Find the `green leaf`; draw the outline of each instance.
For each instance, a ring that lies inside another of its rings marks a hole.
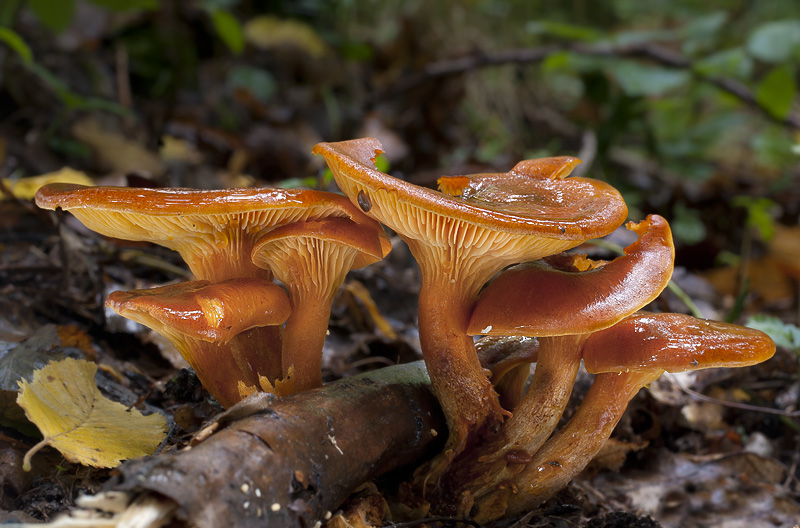
[[[618,61],[611,64],[609,71],[624,92],[630,96],[660,96],[685,85],[690,79],[690,72],[674,70],[627,61]]]
[[[702,75],[726,77],[732,77],[742,79],[746,79],[752,74],[753,68],[753,61],[743,48],[738,47],[722,51],[716,52],[697,61],[694,66],[694,70]]]
[[[688,245],[693,245],[703,241],[706,237],[707,231],[705,226],[696,210],[688,209],[684,204],[679,202],[673,207],[673,217],[670,225],[675,238]]]
[[[792,69],[789,65],[785,65],[776,67],[769,72],[760,83],[756,90],[756,99],[760,106],[766,109],[775,118],[782,119],[786,117],[790,111],[797,89]]]
[[[765,62],[780,63],[800,60],[800,20],[781,20],[763,24],[756,28],[748,40],[747,48],[751,55]]]
[[[92,3],[111,11],[116,11],[118,12],[138,9],[149,10],[154,10],[159,8],[158,0],[88,0]]]
[[[31,50],[19,34],[8,28],[0,27],[0,41],[4,42],[22,58],[27,63],[33,62],[33,55]]]
[[[729,14],[724,11],[716,11],[704,16],[693,17],[688,24],[681,29],[679,33],[686,39],[681,47],[685,55],[694,55],[700,51],[714,49],[720,29],[722,29],[729,18]]]
[[[573,24],[551,21],[533,21],[527,23],[525,27],[528,33],[536,35],[546,35],[563,38],[567,40],[588,42],[595,41],[603,37],[603,33],[593,28]]]
[[[745,208],[747,212],[747,218],[746,223],[748,227],[757,230],[763,240],[767,241],[771,240],[775,233],[773,213],[776,209],[777,205],[775,202],[767,198],[746,196],[737,196],[732,201],[732,205]]]
[[[228,88],[232,91],[242,90],[250,94],[261,103],[267,103],[275,94],[277,90],[277,83],[273,75],[268,71],[248,66],[236,66],[230,73],[228,79]]]
[[[785,323],[776,317],[759,314],[749,318],[745,326],[759,330],[769,335],[778,346],[788,348],[796,353],[800,352],[800,328],[793,324]]]
[[[242,27],[238,20],[229,12],[224,10],[217,10],[210,13],[213,24],[217,33],[233,53],[238,55],[243,52],[245,45],[245,40]]]
[[[795,154],[792,150],[795,144],[792,133],[785,128],[777,125],[769,125],[753,136],[750,143],[751,147],[755,153],[758,162],[770,167],[789,167],[798,162]]]
[[[375,159],[375,166],[377,170],[384,173],[388,173],[390,169],[391,164],[388,158],[383,154],[379,154]]]
[[[28,5],[30,8],[43,24],[56,33],[63,31],[70,23],[74,14],[75,0],[28,0]]]

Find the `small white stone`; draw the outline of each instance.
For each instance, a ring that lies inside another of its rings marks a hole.
[[[278,503],[273,503],[270,508],[272,512],[278,512],[281,508],[280,504]]]
[[[261,497],[262,493],[260,489],[256,487],[255,492],[256,497]]]
[[[250,505],[250,503],[251,502],[247,501],[243,503],[243,507],[246,509],[248,509]]]
[[[246,483],[245,483],[241,485],[240,490],[244,493],[246,494],[249,493],[249,485]]]

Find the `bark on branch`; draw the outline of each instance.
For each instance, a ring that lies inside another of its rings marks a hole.
[[[334,383],[318,389],[275,400],[265,409],[253,415],[233,421],[191,449],[161,454],[121,465],[119,476],[105,487],[105,493],[123,492],[126,499],[140,505],[149,501],[174,521],[198,528],[279,526],[283,528],[312,527],[330,511],[335,510],[355,487],[388,471],[419,460],[437,447],[434,438],[447,438],[443,416],[430,387],[425,367],[419,362],[382,369]]]

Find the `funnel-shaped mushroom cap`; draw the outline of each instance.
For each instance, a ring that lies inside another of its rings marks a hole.
[[[340,217],[297,222],[274,229],[259,239],[252,252],[252,260],[258,266],[271,269],[277,278],[287,285],[292,305],[292,314],[287,321],[282,343],[282,372],[287,377],[290,368],[294,368],[294,388],[299,391],[321,386],[321,356],[330,316],[330,308],[335,295],[350,270],[371,264],[383,258],[392,248],[381,225],[366,216],[359,222]]]
[[[290,303],[284,291],[278,285],[259,279],[243,278],[214,283],[207,281],[192,281],[150,289],[112,292],[105,303],[119,314],[145,325],[160,333],[175,332],[204,341],[226,343],[237,334],[256,327],[283,324],[291,313]]]
[[[562,251],[587,239],[607,234],[624,221],[627,211],[619,192],[603,182],[582,178],[563,179],[580,160],[573,158],[550,158],[522,162],[506,174],[487,174],[442,178],[440,184],[447,194],[416,186],[382,173],[375,168],[373,160],[382,150],[381,144],[373,137],[336,143],[320,143],[312,151],[325,157],[340,188],[367,213],[408,239],[423,240],[432,245],[455,244],[462,248],[474,247],[476,251],[492,252],[497,259],[530,260]]]
[[[592,334],[586,341],[583,348],[584,365],[590,373],[663,371],[674,372],[719,367],[740,367],[753,365],[769,359],[775,353],[775,343],[765,334],[757,330],[726,323],[695,318],[687,315],[670,313],[655,314],[641,313],[632,316],[605,330]]]
[[[610,326],[638,310],[657,297],[667,285],[673,270],[674,248],[668,222],[660,216],[653,215],[638,224],[630,223],[626,227],[639,235],[639,239],[625,249],[625,254],[611,262],[585,271],[565,271],[544,261],[521,264],[503,272],[481,293],[470,321],[468,332],[473,335],[527,335],[540,337],[593,332]]]
[[[270,278],[269,271],[258,268],[251,262],[250,255],[255,239],[271,228],[288,223],[330,216],[363,217],[360,211],[344,197],[333,193],[305,190],[263,189],[196,190],[192,189],[154,189],[80,186],[67,184],[51,184],[43,187],[37,192],[36,201],[40,207],[52,209],[59,207],[72,213],[89,228],[107,236],[129,240],[150,241],[178,251],[197,278],[218,281],[238,277],[254,277]]]
[[[374,220],[364,217],[360,223],[347,218],[339,217],[297,222],[279,227],[267,233],[258,240],[252,252],[251,258],[256,265],[263,268],[271,269],[278,279],[288,283],[298,278],[302,278],[315,283],[319,282],[317,277],[330,274],[338,275],[341,268],[344,272],[366,266],[381,260],[391,251],[391,244],[382,227]],[[302,260],[308,267],[302,270],[297,269],[295,264],[289,264],[297,259],[297,254],[315,252],[311,260]],[[340,261],[340,256],[352,256],[347,263]]]

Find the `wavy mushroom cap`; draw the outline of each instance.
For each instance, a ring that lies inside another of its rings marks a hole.
[[[674,248],[670,229],[666,220],[658,215],[653,215],[639,223],[629,223],[626,227],[639,235],[639,239],[624,250],[625,254],[611,262],[598,264],[587,260],[581,255],[565,255],[551,261],[539,261],[522,264],[506,270],[481,292],[470,322],[468,330],[471,335],[526,335],[540,337],[590,333],[610,326],[637,311],[656,298],[669,282],[673,270]]]
[[[90,187],[68,184],[53,184],[42,187],[36,194],[36,204],[43,208],[68,210],[89,228],[103,235],[127,240],[148,241],[179,251],[197,278],[219,281],[236,277],[270,277],[269,271],[258,268],[249,259],[255,239],[274,227],[289,223],[326,217],[365,218],[359,209],[343,196],[337,194],[310,190],[254,189],[201,190],[177,188],[155,189],[112,187]]]
[[[585,178],[565,178],[580,161],[574,158],[548,158],[522,162],[507,173],[449,177],[440,179],[441,192],[417,186],[392,177],[377,170],[374,165],[375,156],[382,151],[381,143],[372,137],[335,143],[319,143],[312,152],[322,155],[330,166],[337,184],[363,211],[408,239],[425,241],[432,246],[452,245],[461,248],[477,247],[500,257],[507,254],[512,258],[533,259],[562,251],[585,240],[607,234],[623,222],[627,214],[627,209],[620,194],[608,184]]]
[[[593,334],[587,339],[583,347],[583,359],[586,370],[593,374],[615,372],[642,372],[658,370],[674,372],[720,367],[741,367],[753,365],[769,359],[775,352],[775,343],[764,333],[754,329],[716,321],[705,320],[682,314],[668,313],[653,314],[641,313],[633,315],[609,328]]]
[[[227,343],[236,335],[252,328],[283,324],[292,312],[286,293],[278,286],[265,280],[252,278],[239,278],[216,283],[206,281],[190,281],[151,289],[111,292],[105,304],[121,315],[147,326],[164,335],[176,333],[204,341]]]

